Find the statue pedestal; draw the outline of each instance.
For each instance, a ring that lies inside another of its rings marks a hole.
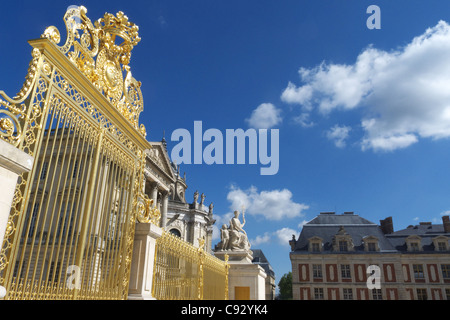
[[[220,250],[222,251],[218,251],[214,252],[215,256],[222,260],[225,260],[225,255],[228,255],[230,265],[233,264],[251,264],[253,259],[253,252],[250,250],[245,251],[245,250],[234,251],[230,250]]]
[[[265,300],[265,280],[267,276],[262,267],[252,263],[252,254],[251,250],[242,250],[238,251],[215,251],[215,256],[224,261],[227,254],[229,258],[228,262],[230,266],[228,278],[229,300]]]

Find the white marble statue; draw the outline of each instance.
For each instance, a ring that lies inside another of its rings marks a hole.
[[[223,225],[221,231],[221,242],[217,245],[217,249],[227,251],[227,250],[236,251],[245,251],[250,249],[250,244],[248,240],[247,234],[243,228],[245,224],[245,218],[243,215],[243,223],[240,222],[239,217],[239,211],[236,210],[234,213],[234,218],[231,219],[229,226]]]

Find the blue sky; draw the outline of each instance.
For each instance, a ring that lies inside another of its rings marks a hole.
[[[193,133],[194,121],[202,121],[203,129],[214,128],[221,130],[265,126],[280,130],[279,152],[280,166],[277,175],[260,176],[260,165],[181,165],[181,172],[186,172],[188,185],[187,200],[191,202],[195,189],[206,194],[206,203],[214,202],[217,225],[228,222],[231,212],[246,203],[246,230],[254,248],[262,249],[275,270],[278,281],[290,268],[288,239],[300,233],[302,223],[310,220],[322,211],[352,211],[374,222],[392,215],[396,230],[421,221],[440,222],[441,215],[450,209],[450,140],[450,30],[450,3],[442,1],[384,1],[348,0],[296,1],[228,0],[151,1],[86,1],[79,3],[68,1],[19,1],[3,3],[0,24],[0,88],[12,96],[21,88],[31,56],[31,48],[26,41],[40,36],[48,25],[55,25],[65,35],[62,18],[68,5],[85,5],[90,20],[95,21],[106,12],[122,11],[140,27],[141,42],[133,50],[130,66],[134,77],[142,83],[145,107],[140,119],[147,127],[149,140],[160,141],[164,132],[170,151],[177,143],[170,140],[172,132],[181,127]],[[381,30],[368,30],[366,8],[373,3],[381,8]]]

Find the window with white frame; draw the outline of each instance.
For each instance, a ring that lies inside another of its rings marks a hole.
[[[317,300],[323,300],[324,298],[324,292],[323,288],[314,288],[314,299]]]
[[[351,274],[350,265],[346,264],[342,264],[340,267],[341,267],[341,277],[344,279],[349,279],[351,278]]]
[[[343,299],[346,300],[353,300],[353,293],[352,288],[343,288]]]
[[[311,244],[312,252],[318,252],[322,251],[320,249],[320,243],[315,242]]]
[[[372,289],[372,300],[382,300],[382,290],[380,289]]]
[[[343,252],[354,251],[354,245],[352,239],[352,237],[347,232],[343,226],[341,226],[338,231],[334,236],[332,241],[333,245],[333,251],[338,252]]]
[[[367,252],[375,252],[379,251],[379,242],[377,237],[371,236],[367,236],[363,238],[364,250]]]
[[[435,251],[449,251],[449,242],[447,237],[442,235],[434,238],[433,237],[433,242],[435,249]]]
[[[321,279],[323,277],[322,270],[322,265],[320,264],[314,264],[312,265],[313,269],[313,278],[316,279]]]
[[[413,268],[414,278],[417,279],[424,279],[424,269],[422,264],[413,264]]]
[[[442,264],[441,267],[442,275],[444,279],[450,279],[450,264]]]
[[[413,235],[406,238],[407,250],[407,251],[411,252],[415,252],[422,251],[421,240],[421,238],[422,237]]]
[[[322,238],[315,236],[309,239],[308,238],[309,247],[309,251],[312,252],[321,252],[322,250],[322,246],[323,242]]]
[[[340,240],[339,243],[339,251],[342,252],[347,252],[348,250],[348,242],[345,240]]]
[[[427,290],[424,288],[419,288],[415,291],[417,292],[417,299],[420,300],[427,300],[428,298],[427,294]]]

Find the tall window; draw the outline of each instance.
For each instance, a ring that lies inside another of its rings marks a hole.
[[[320,264],[313,264],[313,278],[318,279],[323,277],[322,274],[322,265]]]
[[[72,176],[72,178],[76,178],[77,176],[79,164],[78,165],[78,160],[75,160],[73,171]]]
[[[382,290],[380,289],[372,289],[372,299],[375,300],[382,300]]]
[[[366,245],[368,245],[368,251],[373,252],[377,251],[376,248],[376,244],[374,242],[370,242]]]
[[[446,242],[442,241],[439,241],[438,244],[438,250],[441,251],[447,251],[447,246]]]
[[[442,265],[441,266],[441,267],[443,278],[448,279],[450,279],[450,264],[444,264]]]
[[[74,224],[75,212],[74,207],[72,210],[72,215],[70,212],[71,207],[70,203],[69,203],[66,208],[64,206],[64,203],[63,205],[59,219],[59,220],[56,233],[56,239],[58,242],[61,237],[61,241],[65,241],[68,236],[72,234],[72,232]],[[64,208],[67,210],[65,211],[64,212]]]
[[[35,203],[33,207],[32,213],[30,217],[29,211],[28,207],[27,213],[27,217],[24,229],[23,230],[22,237],[25,237],[27,228],[28,223],[29,224],[28,235],[28,240],[26,241],[31,241],[35,231],[37,222],[37,218],[39,210],[39,203]]]
[[[46,162],[43,162],[42,170],[41,172],[40,179],[43,180],[46,178],[47,174],[48,166],[48,162],[44,161]]]
[[[343,240],[339,241],[339,251],[344,252],[348,251],[348,246],[347,241]]]
[[[425,289],[417,289],[417,299],[420,300],[426,300],[428,299],[427,294],[427,290]]]
[[[417,279],[424,279],[424,274],[423,265],[421,264],[414,264],[413,266],[414,278]]]
[[[317,300],[323,300],[324,298],[324,293],[323,288],[314,288],[314,299]]]
[[[341,277],[344,279],[350,279],[351,277],[350,265],[346,265],[348,264],[344,265],[341,265]]]
[[[419,244],[416,242],[411,242],[410,247],[411,245],[411,251],[416,252],[420,251],[419,250]]]
[[[312,252],[320,252],[320,244],[316,242],[312,243],[311,246]]]
[[[353,300],[353,293],[351,288],[344,288],[343,291],[343,299],[346,300]]]
[[[445,289],[446,299],[446,300],[450,300],[450,289]]]
[[[55,268],[55,262],[51,262],[49,273],[49,277],[50,281],[57,281],[60,273],[61,267],[61,262],[57,262]]]

